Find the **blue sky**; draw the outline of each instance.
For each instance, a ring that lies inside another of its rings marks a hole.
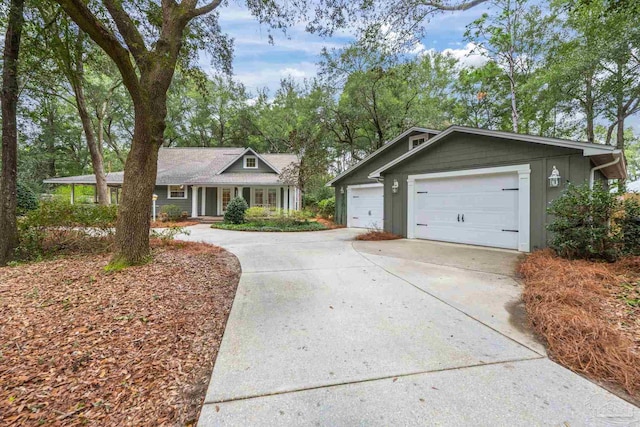
[[[233,63],[234,79],[243,83],[254,94],[258,88],[268,87],[272,94],[279,85],[280,79],[289,76],[300,80],[315,76],[320,52],[324,46],[329,48],[344,46],[355,39],[348,31],[342,31],[332,38],[324,38],[306,33],[302,24],[289,29],[287,36],[277,31],[273,33],[275,44],[269,44],[268,28],[259,24],[245,9],[232,3],[220,10],[222,30],[234,38],[235,51]],[[466,11],[437,15],[424,24],[427,32],[417,50],[426,50],[447,51],[467,62],[474,63],[478,58],[464,56],[468,50],[463,36],[466,25],[479,17],[488,7],[479,7]],[[202,57],[202,66],[206,69],[211,69],[207,57]]]

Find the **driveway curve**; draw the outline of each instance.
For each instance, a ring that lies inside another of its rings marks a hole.
[[[198,426],[237,425],[566,425],[620,425],[640,423],[640,410],[600,387],[550,361],[533,338],[500,317],[509,318],[488,301],[481,303],[479,288],[500,296],[511,286],[509,276],[449,265],[435,259],[402,259],[402,246],[384,249],[386,242],[353,245],[357,231],[345,229],[306,233],[262,233],[215,230],[203,225],[190,228],[191,235],[182,238],[221,245],[239,257],[242,274],[200,417]],[[395,243],[411,245],[411,240]],[[429,252],[418,246],[418,253]]]

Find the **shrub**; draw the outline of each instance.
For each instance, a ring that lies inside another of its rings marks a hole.
[[[619,207],[619,202],[614,195],[601,186],[597,186],[591,191],[587,185],[575,186],[570,184],[561,196],[552,202],[548,209],[548,213],[553,215],[553,220],[546,228],[553,233],[549,244],[560,256],[571,259],[578,258],[584,258],[588,259],[599,258],[610,260],[616,259],[619,254],[619,235],[612,227],[612,220]]]
[[[94,205],[82,205],[72,204],[66,201],[53,200],[51,201],[41,202],[37,209],[27,212],[19,221],[19,238],[20,242],[17,252],[18,259],[34,259],[50,253],[61,251],[70,251],[81,249],[88,251],[108,247],[113,234],[117,213],[117,207],[113,205],[106,206]]]
[[[257,207],[252,207],[247,209],[245,213],[245,216],[247,220],[260,219],[268,217],[270,214],[269,209],[262,207],[261,207],[255,206]]]
[[[630,255],[640,255],[640,202],[635,198],[628,198],[623,203],[623,211],[619,220],[620,231],[622,235],[623,249],[623,253]]]
[[[322,217],[327,219],[332,218],[335,214],[335,197],[330,197],[332,198],[325,199],[318,202],[318,214]]]
[[[160,216],[161,220],[166,221],[176,221],[180,219],[182,214],[181,208],[176,205],[170,204],[161,206],[160,211]]]
[[[236,197],[229,202],[224,216],[224,220],[226,223],[237,224],[241,224],[245,222],[245,214],[248,208],[247,202],[241,197]]]
[[[38,198],[36,194],[30,188],[19,182],[17,184],[17,212],[19,216],[38,208]]]

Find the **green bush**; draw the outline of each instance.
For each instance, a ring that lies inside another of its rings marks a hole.
[[[618,221],[620,227],[620,231],[622,235],[623,249],[623,253],[630,255],[640,255],[640,202],[635,198],[628,198],[623,203],[623,211]]]
[[[17,212],[19,216],[38,208],[38,198],[36,194],[30,188],[19,182],[17,184]]]
[[[180,207],[176,205],[170,204],[161,206],[160,211],[160,218],[165,221],[178,221],[181,217],[182,211]]]
[[[254,219],[259,219],[268,217],[270,214],[270,212],[268,208],[261,207],[255,206],[257,207],[252,207],[247,209],[245,213],[245,216],[248,221],[250,221]]]
[[[318,202],[318,214],[322,217],[327,219],[332,218],[335,214],[335,197],[330,197],[332,198],[325,199]]]
[[[245,214],[248,208],[247,203],[244,198],[240,197],[236,197],[229,202],[224,216],[224,220],[226,223],[237,224],[241,224],[245,222]]]
[[[547,211],[554,217],[547,228],[552,234],[549,244],[560,256],[571,259],[578,258],[615,260],[620,254],[621,233],[613,225],[614,215],[619,211],[620,203],[615,195],[606,190],[601,186],[597,186],[591,191],[587,185],[579,186],[569,185],[562,195],[552,202]]]
[[[90,241],[95,242],[100,241],[101,248],[108,244],[113,235],[117,214],[117,207],[113,205],[106,206],[96,205],[79,205],[60,200],[42,201],[37,208],[28,212],[18,222],[20,244],[17,253],[18,259],[32,259],[63,250],[72,250],[76,248],[94,249],[86,243]]]

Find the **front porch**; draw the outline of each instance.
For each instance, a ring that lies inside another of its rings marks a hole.
[[[243,197],[247,202],[250,207],[264,207],[270,209],[299,210],[301,203],[301,194],[297,187],[291,186],[214,186],[203,185],[199,186],[191,186],[191,218],[208,217],[220,217],[224,215],[228,204],[234,197]]]

